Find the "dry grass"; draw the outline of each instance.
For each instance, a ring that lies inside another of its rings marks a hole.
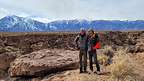
[[[105,46],[104,49],[104,55],[111,57],[114,55],[114,51],[111,46]]]
[[[108,63],[109,57],[103,54],[102,55],[98,55],[98,60],[101,65],[107,65]]]
[[[98,55],[98,60],[101,65],[106,65],[110,64],[110,62],[114,54],[114,52],[111,46],[105,46],[103,50],[103,53]]]
[[[7,47],[0,47],[0,53],[11,52],[19,51],[20,49],[10,46],[5,46]]]
[[[77,34],[79,32],[0,32],[0,35],[1,37],[6,36],[15,36],[28,35],[62,35],[65,34],[63,35],[73,34]]]
[[[109,67],[111,74],[111,79],[109,80],[114,81],[137,81],[138,77],[137,79],[137,74],[135,73],[135,69],[133,65],[135,65],[132,63],[134,63],[130,57],[130,56],[126,54],[125,50],[119,50],[115,56],[114,55],[113,61],[113,65],[112,63]]]

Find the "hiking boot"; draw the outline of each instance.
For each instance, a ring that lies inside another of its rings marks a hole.
[[[89,72],[85,70],[83,73],[87,73]]]
[[[93,68],[90,68],[90,71],[93,72]]]
[[[93,74],[93,71],[91,70],[87,73],[92,74]]]
[[[81,73],[85,73],[82,71],[78,72]]]
[[[97,72],[93,72],[96,73],[98,75],[102,74],[101,73],[100,71],[95,71]]]

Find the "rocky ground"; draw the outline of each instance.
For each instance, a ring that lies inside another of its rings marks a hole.
[[[101,73],[102,74],[98,75],[94,73],[89,70],[88,69],[89,73],[85,73],[79,74],[79,69],[66,71],[60,73],[54,74],[53,74],[49,76],[44,77],[41,81],[119,81],[117,80],[111,80],[111,76],[112,76],[110,72],[110,69],[107,68],[110,66],[105,66],[101,65]],[[136,69],[135,69],[139,79],[131,80],[121,80],[124,81],[144,81],[144,73],[143,75],[144,69],[143,70],[144,66],[144,57],[143,53],[138,53],[140,54],[134,55],[137,57],[132,59],[138,64],[135,65]],[[141,59],[138,58],[142,57],[141,58]]]
[[[101,65],[102,71],[101,75],[97,75],[89,71],[89,73],[83,74],[79,74],[78,65],[78,53],[79,53],[75,48],[74,42],[73,41],[77,34],[77,33],[70,32],[72,33],[64,32],[66,33],[1,33],[0,36],[0,79],[4,81],[108,81],[111,77],[112,75],[108,65],[107,67],[105,63],[101,62]],[[113,51],[114,55],[121,50],[124,50],[126,55],[128,54],[131,58],[136,68],[136,73],[140,74],[139,76],[140,80],[134,80],[136,81],[144,81],[144,74],[143,76],[144,68],[144,59],[144,31],[135,31],[127,32],[113,31],[115,32],[110,31],[106,31],[104,32],[98,32],[98,33],[100,37],[102,48],[98,50],[98,56],[100,56],[106,52],[108,53],[110,52],[107,52],[106,46],[110,46]]]

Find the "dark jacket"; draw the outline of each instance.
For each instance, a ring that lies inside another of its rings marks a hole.
[[[75,39],[75,41],[77,48],[82,49],[83,49],[87,50],[88,48],[88,38],[86,34],[84,35],[79,34]]]
[[[98,41],[99,43],[99,38],[97,33],[93,33],[95,34],[91,37],[88,37],[88,51],[92,50],[94,46],[95,46]]]

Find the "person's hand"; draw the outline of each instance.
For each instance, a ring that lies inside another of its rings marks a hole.
[[[77,47],[77,50],[81,49],[79,48],[81,47]]]
[[[94,47],[91,48],[94,50],[96,50],[96,48]]]
[[[76,49],[79,50],[81,48],[77,45],[76,44]]]
[[[91,51],[93,49],[89,48],[88,47],[88,51]]]

